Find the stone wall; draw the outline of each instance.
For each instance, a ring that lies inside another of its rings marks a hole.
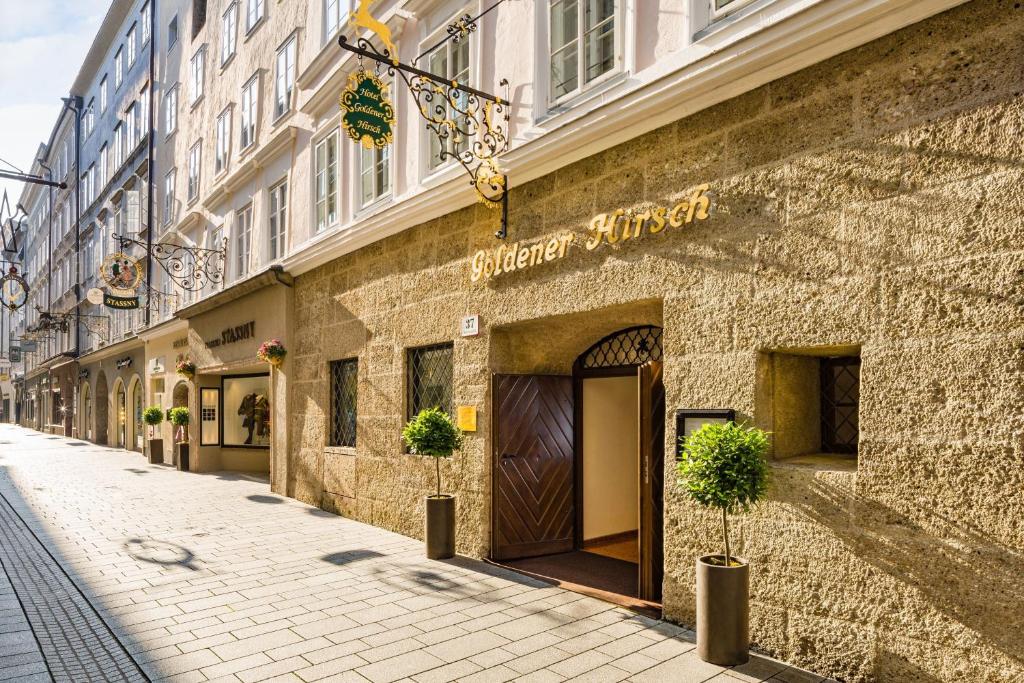
[[[742,418],[761,423],[758,368],[766,352],[853,347],[861,354],[860,453],[855,469],[775,460],[770,501],[734,524],[737,550],[752,560],[752,634],[759,647],[799,665],[847,680],[909,681],[1024,680],[1024,416],[1024,285],[1024,195],[1019,143],[1024,133],[1024,10],[1019,3],[977,0],[512,190],[510,241],[577,234],[564,259],[471,284],[470,255],[493,247],[497,215],[481,207],[459,211],[366,248],[296,279],[294,353],[290,360],[288,494],[339,513],[418,537],[422,528],[421,498],[429,489],[433,466],[403,453],[398,436],[404,416],[405,348],[455,339],[455,403],[478,406],[480,429],[442,470],[447,488],[459,494],[459,551],[483,557],[489,548],[489,385],[491,372],[540,368],[555,372],[607,331],[644,321],[663,324],[668,409],[685,406],[734,407]],[[716,519],[681,499],[667,458],[664,613],[673,620],[693,622],[693,558],[718,548]],[[709,182],[716,207],[710,219],[590,252],[583,245],[584,229],[596,213],[667,205]],[[359,357],[359,425],[355,454],[327,453],[328,360]],[[484,330],[478,338],[457,338],[459,318],[479,312]]]

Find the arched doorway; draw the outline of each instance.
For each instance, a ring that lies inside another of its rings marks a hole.
[[[127,432],[128,420],[128,410],[126,389],[123,381],[119,377],[115,382],[115,388],[114,393],[115,401],[114,405],[115,415],[115,445],[120,448],[126,448],[128,443],[128,436]]]
[[[100,370],[97,375],[94,402],[94,423],[95,443],[102,445],[109,445],[109,437],[108,433],[109,423],[109,404],[110,400],[107,380],[104,372]]]
[[[92,396],[88,381],[83,381],[80,390],[80,398],[79,427],[82,438],[89,441],[93,441],[94,428],[93,427],[93,413]]]
[[[143,452],[143,447],[145,435],[144,426],[142,418],[143,409],[144,391],[143,385],[140,377],[136,374],[132,379],[129,387],[128,398],[128,403],[130,414],[130,419],[131,433],[128,441],[131,445],[131,448],[139,452]]]
[[[652,324],[623,328],[596,341],[575,359],[571,375],[495,375],[493,391],[494,443],[492,519],[492,556],[522,570],[650,603],[660,602],[663,571],[663,511],[665,402],[662,381],[662,329]]]

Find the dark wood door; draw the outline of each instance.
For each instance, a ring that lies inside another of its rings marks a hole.
[[[493,390],[494,459],[493,468],[493,529],[492,554],[495,559],[515,559],[573,550],[574,528],[574,437],[573,382],[571,377],[527,375],[495,375]]]
[[[640,425],[639,432],[640,476],[640,535],[639,598],[660,603],[663,577],[663,497],[664,475],[665,401],[662,377],[662,362],[651,361],[638,368]]]

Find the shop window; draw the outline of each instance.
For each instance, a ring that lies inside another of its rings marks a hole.
[[[796,353],[764,353],[759,361],[757,400],[758,422],[772,432],[773,449],[775,458],[830,455],[848,458],[857,454],[859,439],[860,357],[848,351],[849,347],[829,347],[819,350],[813,349]]]
[[[436,407],[453,414],[452,386],[453,382],[453,344],[449,342],[420,348],[409,349],[407,353],[407,417],[410,419],[422,410]]]
[[[222,437],[224,446],[245,447],[268,447],[270,443],[270,413],[269,374],[260,375],[225,377],[222,384],[223,398]]]
[[[220,390],[216,388],[202,388],[200,406],[200,445],[206,446],[211,445],[220,445],[219,430]]]
[[[356,443],[357,387],[358,363],[357,358],[330,362],[331,400],[331,420],[329,445],[334,446],[354,447]]]

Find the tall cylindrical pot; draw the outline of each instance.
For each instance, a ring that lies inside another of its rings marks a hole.
[[[696,563],[697,652],[699,657],[705,661],[722,666],[734,666],[748,662],[749,632],[749,565],[744,559],[733,556],[733,560],[740,562],[740,566],[724,566],[721,555],[710,555],[699,558]]]
[[[190,471],[189,454],[189,443],[178,443],[177,448],[178,455],[176,464],[179,471]]]
[[[163,439],[161,438],[149,440],[149,445],[148,462],[151,464],[163,464],[164,460],[163,443]]]
[[[444,559],[453,557],[455,553],[455,523],[456,501],[454,496],[426,496],[425,536],[426,556],[431,559]]]

